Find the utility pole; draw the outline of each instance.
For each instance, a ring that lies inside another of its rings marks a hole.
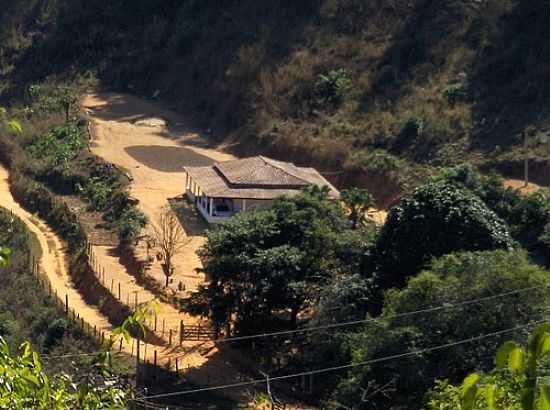
[[[527,187],[529,183],[529,179],[528,158],[528,131],[524,129],[524,156],[525,154],[524,161],[524,186]]]

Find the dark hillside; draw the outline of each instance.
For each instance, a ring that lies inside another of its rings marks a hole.
[[[382,179],[390,190],[389,199],[435,166],[451,165],[467,158],[480,165],[518,173],[524,133],[530,134],[529,151],[545,170],[548,157],[547,138],[548,60],[550,55],[548,18],[550,6],[546,0],[331,0],[192,0],[178,1],[130,0],[96,1],[72,0],[4,0],[0,16],[0,90],[5,97],[21,94],[28,85],[54,77],[58,79],[97,76],[108,86],[150,96],[160,89],[160,98],[182,111],[191,112],[207,127],[212,127],[217,135],[229,135],[240,153],[250,153],[258,150],[304,163],[315,163],[327,171],[346,170],[338,182],[376,187]]]

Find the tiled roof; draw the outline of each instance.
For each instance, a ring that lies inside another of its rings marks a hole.
[[[184,167],[185,170],[207,196],[221,198],[273,199],[283,196],[293,196],[299,194],[301,190],[310,185],[325,186],[329,188],[331,197],[338,198],[340,193],[317,171],[313,168],[298,167],[293,164],[274,160],[260,156],[214,164],[213,166],[199,167]]]

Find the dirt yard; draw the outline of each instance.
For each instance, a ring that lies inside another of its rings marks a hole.
[[[235,157],[209,147],[208,141],[197,132],[184,127],[185,118],[167,110],[160,108],[155,104],[131,96],[110,93],[90,94],[81,103],[92,120],[94,138],[91,142],[91,149],[93,153],[127,170],[133,179],[131,186],[131,195],[139,200],[139,206],[153,224],[158,220],[159,212],[171,199],[182,195],[184,190],[185,176],[182,167],[186,165],[195,166],[233,159]],[[175,293],[180,282],[184,285],[187,291],[193,291],[202,280],[194,270],[201,265],[195,251],[203,244],[204,237],[194,229],[187,229],[187,233],[191,240],[184,252],[175,258],[174,263],[176,270],[171,287]],[[160,262],[155,261],[148,273],[161,283],[165,283]],[[146,251],[144,243],[138,250],[143,257]]]

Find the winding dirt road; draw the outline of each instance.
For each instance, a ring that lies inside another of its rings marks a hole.
[[[0,206],[6,208],[23,221],[29,230],[36,235],[42,251],[42,255],[39,262],[41,273],[47,277],[53,289],[61,299],[68,295],[69,306],[85,318],[85,322],[103,332],[108,336],[111,334],[112,324],[95,307],[88,305],[78,291],[73,287],[67,266],[67,256],[66,249],[61,239],[41,220],[24,209],[14,200],[9,188],[9,173],[4,167],[0,165]]]

